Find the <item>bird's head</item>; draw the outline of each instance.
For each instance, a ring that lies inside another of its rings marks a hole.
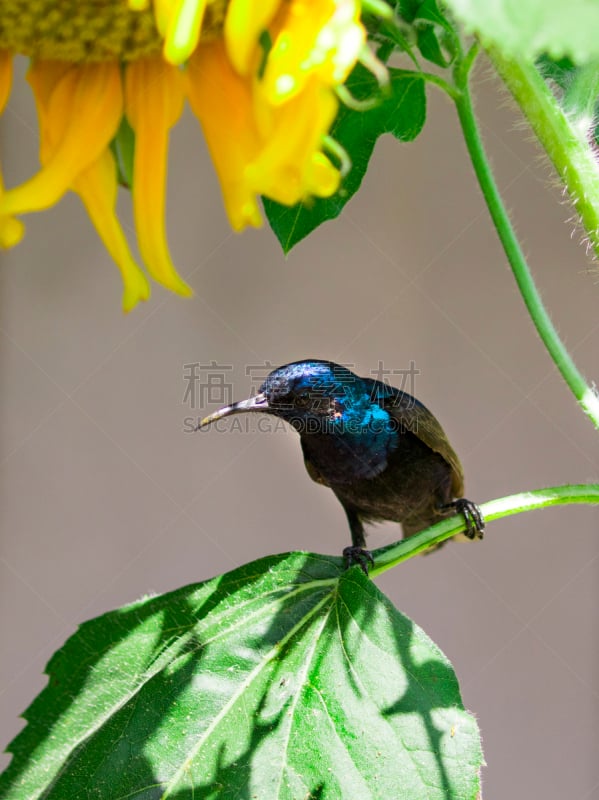
[[[329,361],[307,360],[290,363],[271,371],[255,396],[222,408],[202,420],[198,427],[203,427],[223,417],[244,412],[262,412],[274,415],[288,422],[300,433],[332,432],[354,417],[361,416],[366,407],[370,407],[370,399],[365,389],[364,382],[347,368]]]

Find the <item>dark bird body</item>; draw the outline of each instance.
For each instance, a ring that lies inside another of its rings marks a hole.
[[[387,520],[401,523],[406,537],[458,511],[465,515],[468,538],[482,538],[484,523],[477,506],[462,497],[464,489],[463,471],[459,460],[439,423],[430,411],[414,397],[382,382],[359,377],[344,367],[327,361],[309,360],[281,366],[269,375],[256,396],[219,410],[201,422],[200,427],[231,414],[250,411],[261,411],[284,419],[299,432],[307,471],[313,480],[332,489],[346,511],[352,535],[352,546],[343,551],[349,563],[358,562],[364,567],[370,555],[365,548],[364,523]]]

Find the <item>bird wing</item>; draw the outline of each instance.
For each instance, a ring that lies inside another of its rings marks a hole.
[[[440,424],[431,412],[419,401],[409,394],[384,383],[371,379],[363,379],[372,393],[371,398],[380,404],[400,425],[400,431],[410,432],[416,436],[433,451],[438,453],[448,464],[451,468],[452,476],[452,492],[454,497],[462,497],[464,492],[464,479],[463,468],[457,455],[451,446]]]

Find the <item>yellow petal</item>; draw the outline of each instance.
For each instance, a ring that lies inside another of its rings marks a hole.
[[[335,193],[339,187],[340,181],[340,172],[335,168],[323,152],[316,152],[311,155],[306,166],[304,183],[309,194],[320,197],[328,197]]]
[[[2,216],[0,219],[0,248],[7,249],[16,246],[23,238],[25,231],[25,227],[21,221],[12,217]]]
[[[19,220],[7,215],[0,215],[0,248],[7,248],[15,246],[23,238],[24,232],[24,226]],[[4,110],[10,93],[12,81],[12,54],[7,51],[0,51],[0,114]],[[4,192],[3,177],[0,170],[0,198]]]
[[[187,60],[196,47],[199,41],[202,23],[208,0],[175,0],[169,19],[166,31],[163,53],[165,60],[174,65],[178,65]]]
[[[310,0],[291,0],[285,18],[278,26],[278,31],[269,54],[263,79],[263,87],[271,103],[283,103],[301,91],[310,77],[318,77],[322,82],[332,86],[343,82],[355,64],[365,40],[365,31],[359,20],[360,4],[355,0],[321,0],[316,4]]]
[[[153,5],[154,16],[157,28],[161,36],[165,37],[167,32],[169,23],[172,18],[179,0],[154,0]]]
[[[200,46],[189,61],[187,72],[188,80],[188,96],[193,111],[202,126],[211,157],[221,185],[225,206],[232,228],[238,232],[249,225],[259,227],[262,222],[256,194],[248,184],[245,175],[246,166],[257,157],[260,147],[259,136],[253,121],[251,81],[241,78],[233,69],[228,59],[224,43],[219,40]]]
[[[133,62],[127,66],[125,78],[125,106],[127,117],[136,135],[133,174],[133,208],[140,251],[143,259],[153,277],[169,289],[183,295],[191,296],[192,290],[178,275],[171,259],[166,241],[165,220],[165,201],[168,140],[169,130],[177,121],[182,111],[184,98],[182,75],[176,68],[166,64],[158,56]]]
[[[322,141],[334,121],[337,112],[338,102],[332,90],[313,78],[300,94],[275,109],[270,118],[270,130],[262,132],[265,144],[258,156],[246,170],[246,176],[254,191],[287,205],[292,205],[312,195],[329,196],[335,192],[340,182],[340,174],[322,152]],[[261,98],[257,92],[257,101]]]
[[[57,142],[51,142],[50,127],[48,121],[48,114],[50,97],[59,82],[69,70],[77,68],[67,62],[50,60],[33,62],[27,74],[27,79],[33,91],[36,102],[40,133],[40,161],[42,165],[46,164],[51,155],[56,148]]]
[[[344,82],[355,65],[359,57],[366,40],[366,31],[360,20],[361,4],[355,0],[335,0],[335,9],[317,36],[310,58],[306,64],[307,68],[312,68],[321,80],[330,84],[338,84]]]
[[[224,28],[224,34],[228,57],[236,71],[241,75],[248,75],[254,63],[255,55],[259,48],[259,38],[262,33],[270,24],[281,4],[281,0],[230,0],[227,10]]]
[[[94,162],[108,145],[117,129],[122,112],[122,96],[119,65],[115,63],[90,63],[80,65],[64,74],[50,93],[46,110],[41,112],[45,119],[44,132],[48,149],[43,155],[47,160],[45,166],[29,181],[5,193],[0,203],[0,213],[11,214],[40,210],[53,205],[70,188],[78,174]]]
[[[125,237],[115,212],[118,187],[114,160],[110,150],[105,150],[97,161],[80,174],[73,185],[73,189],[79,194],[94,225],[107,250],[121,271],[124,287],[122,303],[124,312],[128,312],[141,300],[147,300],[150,295],[150,286],[145,276],[132,257]]]
[[[12,82],[12,54],[8,51],[0,50],[0,115],[4,110],[10,93]]]

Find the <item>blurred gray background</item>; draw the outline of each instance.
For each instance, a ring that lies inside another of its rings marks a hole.
[[[473,177],[452,105],[436,92],[429,93],[429,122],[417,142],[402,146],[387,136],[379,142],[362,189],[337,221],[327,224],[285,258],[269,228],[236,236],[228,229],[216,180],[196,121],[188,112],[172,136],[168,228],[174,260],[197,294],[188,301],[154,287],[151,301],[125,317],[120,310],[120,280],[76,197],[69,195],[54,210],[27,218],[27,239],[2,259],[1,398],[0,746],[4,747],[23,725],[18,716],[45,684],[44,665],[80,622],[151,592],[163,592],[213,576],[268,553],[302,549],[339,553],[349,539],[344,514],[331,492],[309,481],[294,432],[185,433],[185,419],[218,407],[193,408],[185,401],[184,364],[232,366],[226,374],[236,400],[255,387],[245,368],[315,356],[352,364],[364,376],[379,365],[395,370],[416,365],[415,394],[437,414],[465,465],[468,497],[481,502],[527,489],[598,479],[598,438],[558,376],[528,318]],[[482,544],[455,544],[430,557],[414,559],[376,580],[379,586],[438,643],[455,665],[466,703],[480,722],[487,764],[483,777],[486,798],[599,799],[599,724],[597,603],[599,598],[599,513],[588,507],[568,507],[517,516],[492,523]],[[599,274],[567,221],[572,212],[504,94],[484,66],[478,70],[477,97],[485,137],[502,190],[547,305],[582,371],[591,379],[599,377]],[[2,123],[3,164],[7,186],[25,180],[37,164],[37,127],[30,90],[19,80]],[[397,539],[397,525],[373,527],[369,541],[373,548]],[[130,197],[120,198],[122,218],[131,230]]]

